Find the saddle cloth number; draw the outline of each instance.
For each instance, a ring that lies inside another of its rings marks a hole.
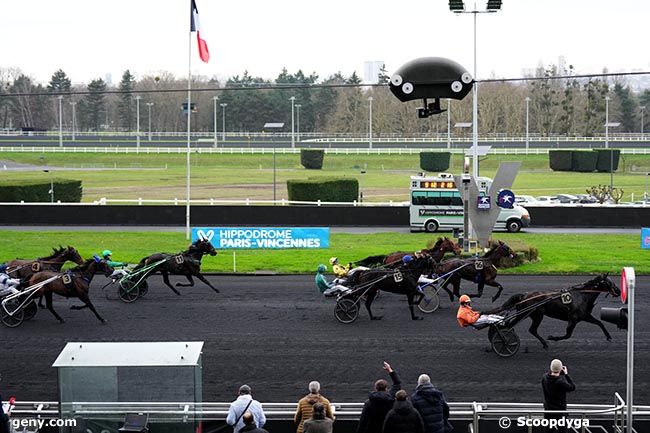
[[[403,281],[403,276],[401,272],[399,271],[397,271],[393,273],[393,278],[396,283],[398,283]]]
[[[174,258],[176,264],[183,264],[185,260],[183,255],[176,255]]]
[[[474,266],[476,270],[482,270],[484,267],[484,263],[482,261],[478,260],[474,262]]]
[[[63,283],[67,285],[72,283],[72,279],[71,275],[67,274],[64,274],[62,277],[62,279]]]
[[[572,302],[572,295],[569,293],[563,293],[561,296],[561,300],[563,304],[571,304]]]
[[[34,272],[40,272],[41,268],[41,266],[40,262],[33,262],[31,266],[31,270]]]

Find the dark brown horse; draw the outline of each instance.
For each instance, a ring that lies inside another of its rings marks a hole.
[[[133,268],[132,273],[136,272],[145,266],[156,264],[147,275],[148,276],[156,272],[160,272],[164,282],[177,296],[181,294],[171,284],[169,280],[169,275],[185,275],[190,284],[175,283],[179,287],[190,287],[194,286],[193,276],[203,282],[216,292],[220,293],[200,272],[201,261],[203,256],[207,254],[214,256],[218,253],[208,240],[200,239],[189,246],[188,250],[182,252],[177,254],[163,253],[156,253],[144,258]]]
[[[469,294],[470,297],[482,297],[484,286],[487,285],[498,288],[497,293],[492,297],[492,302],[499,298],[503,288],[496,280],[497,273],[497,269],[495,265],[501,258],[506,257],[514,258],[515,253],[508,245],[500,241],[495,245],[483,256],[478,258],[456,259],[447,260],[441,263],[436,267],[435,272],[439,275],[450,274],[443,283],[442,287],[449,295],[452,302],[455,298],[460,298],[460,283],[462,279],[474,282],[478,285],[477,294]],[[450,283],[453,287],[453,294],[447,287]]]
[[[65,262],[72,261],[79,265],[83,264],[84,260],[74,247],[68,246],[64,248],[60,246],[58,249],[54,248],[51,255],[33,260],[18,259],[12,260],[7,263],[7,268],[6,273],[13,278],[27,279],[37,272],[44,271],[50,271],[59,272]]]
[[[432,257],[436,262],[440,262],[447,252],[452,252],[456,255],[460,255],[461,251],[460,247],[453,241],[446,237],[438,239],[432,248],[428,249],[424,249],[418,252],[395,252],[385,255],[370,256],[354,263],[358,266],[364,266],[369,267],[399,265],[403,257],[407,255],[415,256],[420,255],[427,255]]]
[[[513,320],[508,321],[508,326],[512,326],[519,321],[530,316],[532,323],[528,331],[539,340],[544,348],[548,349],[548,344],[538,333],[538,328],[545,316],[567,322],[566,332],[564,336],[549,336],[548,339],[554,341],[569,339],[578,323],[582,321],[594,324],[600,327],[609,342],[612,338],[603,323],[592,315],[595,302],[601,293],[618,297],[621,293],[617,286],[609,279],[606,273],[582,284],[574,286],[568,289],[552,291],[523,293],[514,295],[499,308],[491,311],[486,311],[487,314],[508,311],[515,316]]]
[[[108,276],[114,271],[105,261],[98,258],[93,258],[87,260],[82,264],[64,273],[58,273],[50,271],[45,271],[36,273],[29,279],[29,285],[31,286],[49,279],[53,277],[59,277],[44,285],[38,292],[37,296],[45,296],[47,308],[61,324],[65,321],[54,311],[52,303],[53,293],[69,298],[72,297],[77,297],[85,304],[81,306],[72,306],[71,309],[76,310],[89,308],[102,323],[106,321],[98,314],[89,297],[89,286],[95,274],[100,272]]]

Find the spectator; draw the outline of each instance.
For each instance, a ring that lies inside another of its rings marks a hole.
[[[333,420],[325,416],[325,408],[324,404],[320,403],[315,403],[313,406],[313,410],[312,417],[304,422],[303,428],[303,433],[332,433],[333,429]]]
[[[246,412],[250,412],[253,416],[256,427],[262,428],[266,422],[266,418],[260,403],[252,398],[250,386],[244,384],[239,389],[239,396],[235,401],[231,403],[226,420],[227,424],[233,426],[234,433],[238,433],[244,426],[243,416]]]
[[[324,397],[320,394],[320,383],[316,381],[309,382],[309,394],[299,400],[297,410],[294,417],[294,421],[297,425],[297,433],[303,433],[303,425],[306,420],[312,417],[313,409],[313,404],[320,403],[324,406],[325,416],[333,421],[334,417],[329,400]]]
[[[550,371],[544,374],[541,381],[544,397],[544,410],[562,411],[567,409],[567,405],[566,394],[575,390],[575,386],[572,380],[568,374],[568,370],[559,359],[554,359],[550,365]],[[561,419],[566,415],[560,412],[558,413],[551,413],[545,414],[545,419]],[[566,432],[566,427],[557,426],[557,430],[548,428],[546,430],[560,433]]]
[[[364,405],[359,422],[357,433],[377,433],[381,431],[386,415],[393,407],[396,393],[401,387],[401,382],[397,374],[387,362],[383,362],[383,369],[388,372],[392,381],[392,387],[388,393],[388,382],[384,379],[376,380],[374,387],[374,391],[370,392],[369,396]]]
[[[442,392],[437,389],[431,384],[430,377],[425,374],[421,374],[418,379],[418,384],[415,391],[411,397],[411,401],[414,407],[419,413],[423,419],[425,433],[447,433],[454,429],[448,421],[449,415],[449,407]]]
[[[244,424],[244,427],[240,429],[240,432],[259,433],[269,433],[268,431],[260,427],[257,427],[255,423],[255,419],[252,413],[247,411],[243,416],[242,420]]]
[[[413,406],[409,400],[406,391],[401,390],[396,393],[394,407],[387,413],[383,427],[382,433],[424,433],[424,428],[423,421],[418,411]]]
[[[10,414],[9,405],[6,405],[2,404],[2,399],[0,395],[0,433],[7,433],[11,432],[9,417]],[[5,413],[5,410],[5,406],[7,406],[7,409]]]

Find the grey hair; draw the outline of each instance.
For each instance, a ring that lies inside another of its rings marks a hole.
[[[310,392],[313,393],[318,393],[320,390],[320,383],[317,381],[313,381],[311,382],[310,382],[308,387]]]
[[[431,379],[430,379],[429,375],[425,374],[421,374],[418,379],[418,385],[428,384],[431,383]]]

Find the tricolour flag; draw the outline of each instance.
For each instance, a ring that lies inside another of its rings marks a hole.
[[[195,0],[191,0],[191,4],[192,8],[191,13],[191,32],[197,32],[197,38],[199,55],[202,61],[207,63],[210,57],[208,48],[206,40],[202,38],[199,19],[198,10],[196,6]]]

